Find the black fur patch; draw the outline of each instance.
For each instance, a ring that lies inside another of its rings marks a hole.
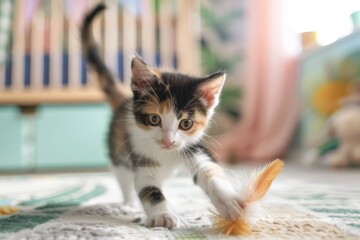
[[[155,205],[165,200],[165,198],[160,189],[154,186],[149,186],[145,187],[140,191],[138,195],[140,199],[142,202],[146,202],[148,201],[151,205]]]
[[[193,180],[196,185],[197,183],[198,178],[197,180],[198,176],[197,174],[194,174]]]
[[[135,119],[138,124],[147,125],[149,125],[147,121],[147,115],[143,113],[140,111],[134,111],[134,113]]]
[[[214,162],[216,162],[211,152],[200,142],[198,143],[187,146],[187,149],[182,152],[189,158],[193,158],[194,156],[195,155],[201,153],[206,155]]]

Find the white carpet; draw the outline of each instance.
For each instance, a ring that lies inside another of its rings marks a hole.
[[[216,239],[223,236],[213,233],[208,214],[209,201],[199,188],[193,185],[190,177],[180,175],[166,183],[164,191],[171,204],[173,210],[181,220],[181,226],[173,232],[163,228],[148,228],[144,226],[144,215],[141,208],[133,208],[125,207],[120,204],[121,195],[116,182],[112,175],[105,173],[94,173],[90,174],[60,174],[0,177],[0,205],[7,205],[16,206],[20,210],[17,214],[0,217],[0,239],[181,239]],[[302,170],[295,168],[286,168],[284,173],[274,183],[266,199],[253,208],[252,215],[253,234],[245,239],[360,239],[360,201],[359,172],[334,172]]]

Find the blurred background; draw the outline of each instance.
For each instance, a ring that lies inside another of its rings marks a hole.
[[[227,81],[223,91],[214,126],[209,131],[209,144],[221,161],[233,163],[244,162],[265,162],[280,157],[298,164],[319,165],[326,167],[351,167],[360,165],[360,2],[356,0],[239,0],[235,1],[203,0],[110,0],[105,2],[109,8],[94,22],[94,33],[107,64],[120,81],[128,82],[130,78],[130,59],[136,51],[148,64],[174,68],[188,74],[200,75],[222,70],[227,71]],[[0,172],[5,173],[13,172],[105,169],[108,163],[106,140],[107,128],[111,114],[110,108],[104,103],[104,96],[98,88],[96,74],[87,70],[81,50],[79,31],[83,16],[90,8],[97,4],[100,0],[0,0]]]

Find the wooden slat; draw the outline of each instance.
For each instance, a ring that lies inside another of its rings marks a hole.
[[[29,105],[35,105],[47,103],[61,104],[64,103],[88,103],[103,102],[105,99],[105,97],[101,91],[97,88],[87,88],[85,89],[69,89],[45,90],[29,89],[23,90],[5,91],[1,92],[0,97],[0,105],[3,104]]]
[[[31,56],[30,54],[31,60],[30,83],[30,88],[42,89],[43,85],[43,71],[44,63],[43,59],[44,55],[44,34],[45,18],[45,14],[41,8],[38,8],[35,13],[32,20],[31,27]]]
[[[143,8],[144,10],[143,16],[142,14],[141,19],[141,44],[142,54],[144,61],[148,64],[152,66],[155,66],[155,59],[156,53],[155,44],[156,34],[155,36],[156,31],[155,26],[155,9],[153,9],[153,7],[151,3],[152,0],[144,0],[143,2],[144,6]]]
[[[72,21],[70,19],[68,22],[68,53],[69,59],[68,64],[69,75],[68,73],[69,79],[69,88],[79,88],[81,85],[81,48],[79,30],[78,26]]]
[[[62,10],[63,9],[60,4],[58,0],[52,0],[50,4],[51,4],[50,25],[50,70],[49,68],[50,73],[50,77],[49,88],[60,88],[62,81],[62,67],[63,45],[63,33],[64,29],[63,28],[64,14]]]
[[[13,41],[12,58],[12,84],[11,88],[16,89],[24,89],[24,57],[25,47],[24,14],[24,2],[26,1],[20,0],[15,0],[15,9],[13,17],[14,28],[12,36]]]
[[[171,0],[164,0],[166,1],[161,1],[159,12],[159,16],[160,38],[160,52],[161,66],[164,67],[168,67],[172,68],[173,64],[174,48],[174,33],[172,23],[173,18],[171,17],[173,16],[172,9],[172,5],[173,1]]]
[[[178,62],[178,67],[180,71],[191,74],[200,74],[200,58],[199,51],[200,29],[200,25],[198,12],[199,6],[199,0],[182,0],[176,2],[178,3],[177,12],[176,45],[176,54]]]
[[[113,4],[110,5],[105,12],[104,21],[105,19],[104,30],[104,59],[106,64],[112,73],[117,76],[118,75],[117,66],[118,36],[118,10],[117,5]]]
[[[6,50],[5,52],[5,56],[1,56],[0,59],[0,91],[4,89],[5,87],[5,68],[7,59]],[[13,9],[12,8],[12,3],[11,5],[10,1],[2,1],[0,0],[0,8],[4,7],[6,6],[4,5],[10,6],[10,12],[8,12],[5,14],[9,14],[10,17],[12,14]],[[9,32],[10,34],[10,30],[1,28],[1,30],[5,30],[5,32],[1,32],[0,35],[3,36]],[[4,43],[4,41],[2,41],[5,45],[1,47],[8,46],[9,43],[7,42],[11,39],[6,39]],[[4,9],[0,9],[0,14],[1,14],[5,13],[3,10]],[[5,50],[3,49],[0,51],[2,52]]]
[[[5,62],[2,66],[0,63],[0,92],[4,90],[3,89],[5,88],[5,64],[6,64]]]
[[[132,57],[133,57],[136,50],[136,16],[125,8],[123,10],[123,29],[122,33],[123,37],[123,53],[124,59],[123,63],[124,75],[124,82],[128,82],[130,80],[131,76],[131,71],[130,64]]]

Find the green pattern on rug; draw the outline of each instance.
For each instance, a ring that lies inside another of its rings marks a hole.
[[[360,210],[356,209],[347,209],[339,208],[335,209],[321,208],[314,208],[310,210],[321,213],[330,213],[347,214],[360,214]]]
[[[7,218],[1,218],[0,221],[0,233],[5,233],[16,232],[24,229],[31,228],[32,228],[38,225],[49,221],[58,217],[58,215],[52,215],[54,214],[46,215],[36,214],[32,215],[24,214],[16,214],[18,215],[11,216]]]
[[[356,232],[360,232],[360,210],[357,206],[357,203],[360,202],[360,195],[358,191],[350,187],[334,187],[327,185],[314,185],[310,188],[303,191],[299,190],[288,195],[281,195],[285,198],[297,203],[302,206],[333,222],[338,225],[346,226],[355,231]],[[312,192],[319,191],[316,193]]]
[[[176,240],[202,240],[207,239],[205,235],[202,233],[193,229],[188,229],[190,230],[175,230],[173,233]]]
[[[84,186],[81,185],[77,186],[71,187],[52,195],[45,197],[32,199],[30,200],[20,202],[19,205],[24,206],[25,206],[46,205],[55,199],[58,201],[62,201],[61,199],[65,197],[66,198],[68,198],[71,194],[79,192],[79,190]]]
[[[106,192],[106,188],[105,187],[100,185],[96,185],[94,189],[93,189],[89,192],[81,195],[77,197],[75,197],[71,195],[62,199],[52,199],[46,203],[46,205],[39,207],[35,208],[41,210],[43,209],[56,208],[68,207],[81,205],[83,203],[91,199],[101,195]]]
[[[88,201],[105,193],[106,189],[103,185],[97,184],[90,189],[84,192],[84,185],[73,186],[59,192],[59,193],[44,197],[34,197],[30,200],[20,202],[18,206],[36,207],[34,210],[27,210],[21,211],[17,214],[6,218],[0,218],[0,233],[4,233],[17,232],[24,229],[33,228],[36,226],[57,218],[71,207],[79,206]],[[39,207],[36,206],[42,205]],[[60,208],[62,209],[55,209]]]

